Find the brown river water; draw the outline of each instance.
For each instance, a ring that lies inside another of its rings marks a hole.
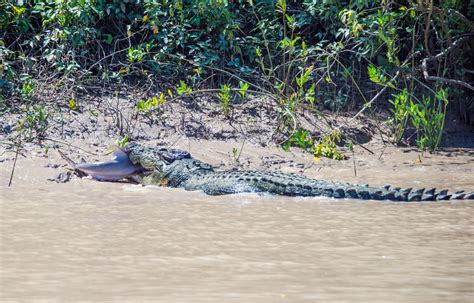
[[[0,251],[0,302],[68,302],[79,301],[110,302],[472,302],[474,298],[474,271],[473,202],[411,203],[366,202],[320,198],[290,198],[251,194],[211,197],[198,192],[115,183],[102,183],[85,180],[77,180],[66,184],[43,184],[30,188],[18,186],[1,188],[0,219],[1,234]]]
[[[30,152],[34,156],[18,159],[12,187],[7,187],[13,162],[11,152],[0,156],[0,302],[372,302],[474,302],[474,201],[456,202],[412,203],[367,202],[321,198],[294,198],[249,194],[212,197],[199,192],[116,183],[103,183],[77,179],[65,184],[56,184],[45,180],[64,170],[65,161],[52,151],[48,157]],[[469,150],[424,155],[420,162],[417,152],[374,146],[375,156],[358,149],[357,156],[358,169],[355,177],[351,161],[312,161],[307,155],[247,146],[241,160],[259,169],[262,157],[267,156],[291,160],[309,167],[303,174],[316,178],[382,185],[386,183],[402,186],[427,187],[474,190],[474,154]],[[188,147],[197,158],[218,166],[236,143],[191,142]],[[279,164],[269,169],[298,172],[295,166]],[[68,154],[81,158],[72,149]],[[91,159],[98,160],[109,158],[105,156]]]

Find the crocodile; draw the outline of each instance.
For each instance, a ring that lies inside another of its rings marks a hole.
[[[314,179],[299,175],[274,171],[254,170],[238,170],[216,171],[211,165],[194,158],[187,152],[179,149],[158,147],[154,148],[146,147],[138,143],[130,142],[121,149],[117,150],[112,161],[78,164],[74,164],[75,171],[82,175],[87,175],[97,180],[106,181],[115,181],[126,179],[145,185],[155,185],[182,188],[191,191],[200,190],[210,195],[219,195],[249,192],[266,193],[288,196],[319,196],[368,200],[417,201],[460,200],[474,199],[474,192],[457,191],[449,194],[447,189],[438,191],[434,188],[427,189],[423,188],[419,189],[392,187],[388,185],[378,187]]]

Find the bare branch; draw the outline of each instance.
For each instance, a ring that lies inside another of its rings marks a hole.
[[[439,81],[463,86],[471,90],[474,90],[474,86],[466,82],[460,80],[450,79],[442,77],[434,76],[430,76],[428,72],[428,62],[432,61],[439,60],[445,55],[454,49],[459,47],[463,43],[468,40],[472,36],[465,36],[455,41],[451,46],[450,46],[442,52],[434,56],[427,57],[423,59],[421,65],[423,73],[425,80],[430,81]]]

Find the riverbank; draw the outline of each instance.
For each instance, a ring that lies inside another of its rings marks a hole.
[[[474,150],[465,148],[451,148],[435,154],[421,154],[413,148],[400,148],[381,144],[377,142],[368,142],[363,148],[356,146],[352,155],[346,160],[339,161],[326,158],[317,158],[306,152],[295,148],[288,153],[275,146],[262,147],[250,142],[234,140],[223,141],[190,139],[177,135],[165,142],[175,142],[174,147],[190,151],[193,157],[209,163],[221,170],[238,168],[243,169],[257,169],[276,170],[301,174],[318,179],[343,181],[362,184],[368,183],[375,186],[389,184],[405,187],[434,187],[452,190],[473,190],[474,160]],[[11,183],[11,187],[40,187],[49,183],[69,181],[78,182],[91,182],[91,180],[82,180],[71,173],[71,167],[59,154],[55,148],[50,148],[46,154],[45,149],[35,145],[27,145],[18,155]],[[67,142],[72,145],[68,146],[49,141],[76,162],[85,161],[89,162],[109,159],[115,142],[113,138],[106,138],[101,141],[76,139]],[[15,160],[15,150],[2,148],[0,164],[0,183],[3,188],[8,185]],[[148,146],[163,145],[164,141],[153,140],[142,143]],[[56,191],[67,190],[60,184],[55,185]]]
[[[85,95],[77,98],[75,106],[52,106],[46,94],[41,107],[48,114],[43,124],[28,123],[34,110],[39,111],[39,106],[29,108],[30,112],[4,114],[0,123],[1,144],[0,149],[0,183],[2,187],[9,184],[16,156],[16,149],[11,143],[23,138],[12,179],[12,186],[33,186],[58,181],[67,181],[75,178],[65,160],[60,157],[57,148],[76,162],[106,160],[124,136],[150,146],[168,146],[187,150],[196,158],[209,163],[220,169],[268,169],[296,173],[319,179],[344,181],[377,186],[388,184],[411,187],[441,187],[453,190],[472,190],[474,185],[470,176],[474,175],[474,132],[448,116],[443,148],[437,153],[421,153],[412,147],[397,147],[389,142],[391,135],[384,116],[362,116],[353,120],[354,113],[328,113],[304,111],[298,114],[298,124],[308,130],[313,137],[336,131],[341,132],[341,141],[336,148],[346,159],[339,161],[323,157],[317,157],[299,148],[293,147],[286,153],[279,144],[289,137],[289,130],[282,129],[281,120],[271,101],[250,96],[246,103],[233,103],[229,117],[222,114],[218,102],[210,95],[199,98],[182,98],[171,103],[164,103],[155,109],[145,112],[137,110],[137,102],[145,97],[145,93],[131,91],[115,97]],[[41,134],[44,140],[25,143],[28,136],[34,138]],[[353,142],[353,152],[347,148],[347,142]]]
[[[328,302],[432,302],[440,299],[455,302],[469,302],[472,297],[472,219],[473,201],[448,201],[432,203],[398,203],[315,197],[308,198],[247,194],[219,196],[208,196],[201,192],[81,179],[73,174],[70,166],[59,154],[58,149],[76,162],[108,160],[121,134],[119,125],[131,127],[130,137],[148,146],[164,145],[187,150],[196,158],[209,163],[219,169],[268,169],[302,174],[313,178],[371,184],[377,186],[388,184],[405,187],[436,187],[451,190],[474,190],[474,149],[463,146],[470,142],[469,132],[454,128],[447,139],[462,147],[446,147],[434,154],[420,153],[414,148],[393,146],[387,142],[383,124],[366,118],[347,128],[352,115],[326,117],[331,124],[343,127],[360,140],[351,151],[339,146],[346,159],[341,161],[317,157],[296,147],[286,153],[272,136],[277,126],[270,115],[249,125],[210,115],[188,110],[185,117],[194,117],[201,126],[202,132],[188,132],[200,128],[190,127],[190,119],[179,123],[180,104],[166,109],[165,125],[149,122],[142,116],[134,117],[133,103],[126,100],[118,103],[120,111],[99,110],[83,101],[81,111],[63,110],[60,120],[52,116],[46,138],[40,143],[24,143],[18,151],[10,142],[18,133],[14,131],[21,116],[9,114],[1,122],[0,168],[1,276],[0,297],[7,302],[65,301],[220,302],[312,302],[316,300]],[[209,110],[216,107],[215,103],[208,102]]]

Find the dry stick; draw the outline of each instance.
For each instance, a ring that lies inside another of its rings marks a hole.
[[[388,81],[383,87],[369,102],[365,104],[363,108],[346,123],[349,124],[362,114],[366,109],[370,107],[373,102],[381,95],[383,94],[385,90],[389,87],[389,84],[387,84],[392,82]],[[391,81],[393,81],[398,77],[399,73],[398,71]]]
[[[468,18],[458,11],[454,9],[447,9],[447,13],[453,15],[457,16],[463,23],[469,27],[471,32],[474,32],[474,25]],[[442,14],[444,10],[438,7],[433,5],[432,8],[432,13],[438,14]]]
[[[357,145],[365,150],[371,154],[374,155],[375,153],[371,150],[361,144],[357,144]]]
[[[429,0],[428,14],[427,16],[425,28],[424,33],[424,41],[425,49],[429,56],[431,56],[431,53],[429,49],[429,34],[431,19],[431,17],[433,9],[433,0]]]
[[[271,97],[272,93],[252,83],[245,80],[237,75],[223,69],[222,69],[215,67],[209,66],[205,66],[205,68],[221,72],[230,76],[236,78],[241,81],[248,84],[252,87],[259,90],[258,94],[266,95]],[[169,55],[173,57],[192,64],[191,60],[189,60],[184,58],[180,58],[176,56],[172,55]],[[248,90],[246,91],[255,93],[257,91],[252,91]],[[272,99],[274,99],[278,101],[276,97],[273,96]]]
[[[356,167],[355,156],[354,149],[352,149],[353,161],[354,174],[357,178],[357,172]]]
[[[349,125],[352,122],[370,107],[373,102],[381,95],[382,95],[385,90],[389,87],[389,83],[391,83],[397,79],[400,74],[400,71],[397,71],[397,72],[393,78],[385,84],[381,90],[367,103],[363,105],[365,106],[345,124]],[[420,52],[415,52],[406,58],[406,59],[402,64],[402,66],[406,64],[410,59],[419,53]],[[339,129],[341,127],[339,127],[335,129]],[[364,146],[360,145],[358,145],[362,147]],[[374,153],[370,151],[372,154]]]
[[[69,163],[70,166],[74,169],[76,168],[77,164],[76,162],[75,162],[64,154],[60,149],[57,149],[57,150],[60,155],[65,161]]]
[[[174,101],[190,95],[202,93],[213,92],[221,92],[221,90],[219,89],[199,89],[201,90],[192,91],[179,96],[175,97],[168,101],[168,103],[170,103]],[[251,90],[247,89],[246,92],[258,95],[261,95],[266,96],[273,100],[278,101],[278,98],[270,93],[268,93],[264,91],[259,91]],[[236,88],[230,88],[230,91],[237,92],[243,90]]]
[[[17,144],[17,146],[14,162],[11,173],[8,185],[9,188],[11,186],[14,173],[15,169],[18,156],[19,152],[19,147]]]
[[[246,138],[244,138],[244,139],[241,146],[239,153],[236,159],[236,162],[239,162],[240,157],[245,143]]]
[[[379,96],[383,94],[385,90],[389,87],[389,84],[397,79],[400,73],[398,70],[397,72],[393,78],[385,84],[381,90],[368,102],[365,104],[363,108],[346,123],[348,125],[351,123],[371,106],[371,105]],[[368,151],[372,154],[374,154],[374,153],[360,144],[357,144],[361,147]],[[339,127],[335,128],[337,129],[341,128]]]
[[[459,45],[468,40],[473,35],[468,35],[470,36],[465,36],[456,40],[453,44],[443,51],[438,54],[434,56],[427,57],[422,60],[422,65],[421,65],[423,73],[425,80],[430,81],[438,81],[450,83],[463,86],[469,89],[474,91],[474,86],[466,82],[459,80],[444,78],[445,77],[430,76],[428,72],[427,62],[432,61],[439,60],[441,57],[449,52],[453,49],[459,47]]]
[[[73,144],[58,140],[49,138],[45,138],[44,140],[50,141],[67,146],[68,147],[72,147],[76,149],[78,149],[88,154],[96,156],[100,156],[100,155],[86,150],[80,147],[73,145]]]
[[[380,160],[382,157],[387,147],[386,145],[385,145],[382,151],[379,156],[378,160]]]
[[[364,107],[345,124],[349,124],[353,121],[369,108],[372,103],[386,90],[390,83],[396,80],[400,74],[400,70],[399,72],[398,70],[394,77],[389,81],[384,86],[368,103],[364,104]],[[402,66],[404,65],[416,55],[420,53],[419,52],[415,52],[409,56],[405,60],[402,64]]]

